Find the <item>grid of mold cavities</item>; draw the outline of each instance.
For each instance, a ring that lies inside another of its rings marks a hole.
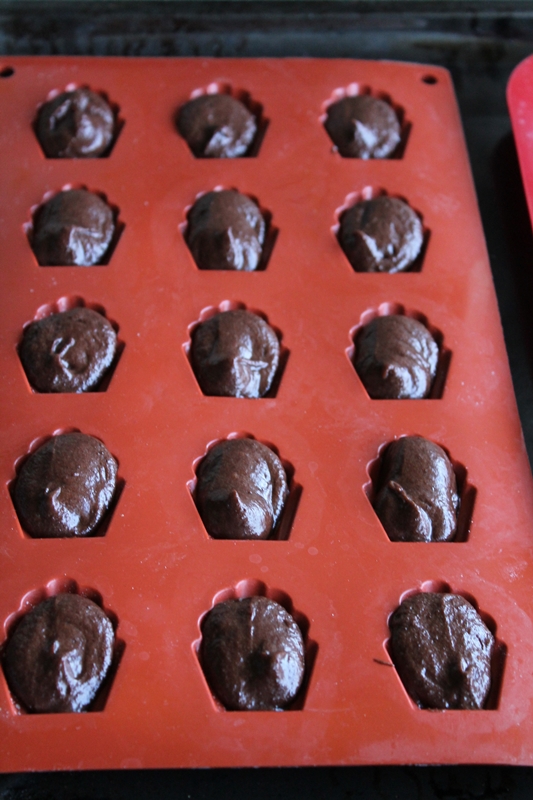
[[[449,75],[443,70],[405,64],[310,60],[177,60],[18,58],[9,61],[14,73],[0,80],[2,152],[10,154],[1,173],[2,421],[1,568],[0,616],[7,626],[27,595],[70,586],[97,593],[115,617],[123,652],[102,710],[80,715],[18,715],[0,677],[1,766],[2,770],[150,767],[392,763],[533,763],[533,628],[532,489],[461,127]],[[387,655],[388,617],[405,592],[443,586],[474,599],[508,652],[499,667],[500,691],[488,710],[431,712],[417,709],[407,696]],[[301,707],[289,712],[223,712],[208,692],[196,655],[200,619],[216,598],[249,592],[281,597],[307,625],[312,665]],[[18,462],[35,439],[69,427],[100,437],[117,459],[124,486],[105,535],[84,540],[32,540],[22,535],[8,491]],[[301,489],[287,536],[271,541],[215,541],[206,536],[191,495],[194,466],[212,441],[243,433],[273,444],[294,471],[293,482]],[[447,449],[474,501],[460,542],[428,545],[389,542],[370,504],[368,482],[381,447],[396,437],[418,432]],[[123,351],[106,391],[85,395],[39,395],[30,391],[16,352],[22,329],[41,307],[62,302],[101,306],[118,328]],[[288,359],[275,396],[259,400],[204,397],[195,380],[185,352],[191,324],[222,303],[260,310],[280,333]],[[450,358],[440,398],[415,401],[371,401],[349,361],[353,330],[366,318],[389,308],[420,316],[440,335]],[[278,232],[266,269],[254,274],[197,270],[182,234],[187,209],[200,192],[227,185],[259,200]],[[107,265],[87,269],[37,266],[25,233],[32,206],[67,184],[84,185],[107,196],[125,227]],[[427,243],[420,271],[397,275],[356,274],[334,238],[340,208],[365,189],[404,197],[423,219]],[[107,93],[124,124],[109,158],[86,161],[46,160],[31,128],[38,105],[50,92],[75,82]],[[175,129],[175,111],[192,93],[218,82],[262,105],[264,135],[257,156],[233,161],[195,159]],[[321,120],[328,102],[353,83],[389,98],[403,113],[405,140],[401,157],[378,162],[344,159],[334,152]]]

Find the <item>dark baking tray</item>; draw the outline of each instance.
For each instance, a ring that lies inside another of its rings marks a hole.
[[[448,68],[452,74],[461,110],[490,257],[518,405],[530,461],[533,457],[533,328],[529,308],[533,291],[533,244],[505,102],[505,87],[512,69],[533,50],[533,2],[467,2],[382,0],[371,2],[158,2],[106,2],[41,2],[0,2],[0,48],[2,67],[9,66],[9,55],[42,54],[163,56],[293,56],[382,58],[431,63]],[[281,770],[118,772],[0,776],[0,800],[65,800],[121,800],[125,798],[231,798],[252,794],[259,800],[268,797],[350,798],[530,798],[533,788],[533,772],[527,768],[466,767],[398,768],[372,767]]]

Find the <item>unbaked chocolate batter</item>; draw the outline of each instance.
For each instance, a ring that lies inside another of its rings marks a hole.
[[[19,354],[30,384],[38,392],[51,393],[77,393],[89,391],[97,388],[113,361],[116,353],[117,339],[114,329],[105,317],[89,308],[78,307],[67,311],[54,314],[30,324],[24,331],[23,338],[19,348]]]
[[[207,270],[222,270],[255,271],[259,265],[265,236],[265,222],[257,205],[245,195],[233,190],[210,191],[197,200],[188,215],[187,242],[198,267]]]
[[[366,159],[377,158],[386,158],[392,155],[400,141],[400,124],[392,107],[384,101],[371,96],[362,94],[343,98],[328,107],[325,127],[340,154],[345,157]]]
[[[391,633],[390,648],[393,662],[409,695],[421,708],[454,709],[481,709],[485,705],[491,685],[491,660],[494,638],[473,606],[461,596],[451,594],[421,593],[405,599],[388,620]]]
[[[42,602],[23,617],[18,623],[6,646],[3,659],[3,665],[9,687],[15,697],[27,711],[41,713],[81,712],[87,710],[95,698],[108,672],[113,657],[114,635],[112,624],[100,607],[85,597],[72,594],[60,594]]]
[[[270,448],[252,439],[245,438],[221,441],[206,454],[197,471],[197,485],[195,495],[197,507],[208,532],[212,537],[222,539],[264,539],[269,537],[278,522],[288,491],[286,475],[280,460]]]
[[[303,681],[305,662],[303,637],[297,624],[288,612],[279,604],[264,597],[251,597],[243,599],[227,601],[216,605],[207,615],[202,626],[202,638],[200,656],[203,669],[208,683],[213,693],[228,710],[277,710],[286,708],[295,698]]]
[[[437,344],[425,326],[417,320],[403,315],[377,316],[359,331],[356,339],[355,368],[371,398],[376,399],[418,399],[428,397],[436,374],[439,354],[439,350]]]
[[[187,142],[194,155],[199,158],[235,158],[245,156],[249,151],[257,132],[257,120],[243,103],[227,94],[204,94],[189,101],[180,109],[177,121],[179,133]]]
[[[279,364],[279,342],[275,333],[269,325],[257,315],[245,310],[235,310],[220,313],[203,322],[192,332],[191,359],[193,369],[204,394],[245,398],[258,398],[264,396],[270,389]]]
[[[115,121],[112,109],[104,98],[86,88],[81,88],[68,92],[63,92],[41,106],[38,114],[36,128],[37,136],[47,157],[52,158],[93,158],[105,155],[114,137]]]
[[[342,248],[355,270],[359,272],[378,272],[395,273],[408,270],[413,264],[421,250],[423,242],[423,229],[419,217],[406,203],[396,197],[380,196],[369,200],[358,203],[345,211],[341,218],[338,236]]]
[[[14,501],[22,526],[29,535],[35,538],[51,538],[88,536],[95,532],[111,503],[116,488],[117,463],[102,442],[91,436],[76,432],[54,436],[30,455],[21,468],[15,484]]]
[[[459,503],[455,473],[447,455],[438,445],[420,436],[405,436],[391,443],[386,449],[383,456],[374,503],[374,508],[390,539],[396,541],[436,542],[453,540],[457,531],[457,515]]]
[[[34,219],[31,245],[40,266],[92,266],[97,264],[104,258],[113,237],[115,226],[112,210],[97,194],[81,189],[61,191],[37,209]]]

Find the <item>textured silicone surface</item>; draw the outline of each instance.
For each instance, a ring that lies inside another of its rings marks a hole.
[[[513,393],[492,281],[456,103],[448,72],[433,67],[381,62],[294,60],[12,58],[15,73],[1,82],[0,144],[6,157],[0,175],[0,264],[2,396],[0,615],[5,633],[25,596],[51,584],[90,587],[115,614],[124,650],[101,709],[81,715],[29,715],[18,713],[0,673],[1,770],[344,764],[461,763],[533,764],[533,537],[533,490]],[[224,712],[210,695],[196,655],[201,619],[217,596],[245,592],[284,596],[308,622],[308,641],[316,644],[300,704],[288,712]],[[405,592],[436,585],[473,597],[508,653],[495,667],[500,693],[486,711],[420,711],[409,699],[389,659],[387,619]],[[118,460],[124,487],[104,536],[83,540],[30,540],[21,533],[8,488],[33,440],[70,427],[99,437]],[[218,541],[207,538],[189,489],[196,463],[211,441],[242,432],[273,444],[293,466],[302,491],[288,538],[274,541]],[[422,434],[444,447],[468,472],[468,483],[477,490],[466,541],[432,545],[389,542],[367,498],[368,468],[384,444],[403,434]],[[124,349],[106,391],[85,395],[41,395],[31,392],[16,351],[25,322],[63,297],[101,306],[118,327]],[[205,397],[198,388],[185,351],[190,328],[206,309],[226,302],[261,311],[280,333],[288,355],[275,396],[257,400]],[[427,401],[370,401],[349,359],[353,330],[367,317],[389,308],[424,317],[451,354],[443,391]],[[198,271],[180,229],[197,194],[222,185],[252,196],[271,213],[278,235],[266,269],[255,274]],[[88,268],[38,267],[24,232],[33,206],[68,184],[85,185],[111,198],[125,227],[107,265]],[[366,187],[404,198],[421,215],[428,238],[421,271],[398,275],[357,274],[349,264],[335,237],[336,211]],[[87,161],[46,160],[32,130],[38,104],[73,82],[105,93],[118,107],[123,127],[109,157]],[[250,93],[267,125],[257,156],[232,160],[196,160],[175,129],[175,110],[195,92],[216,83]],[[355,84],[386,95],[403,114],[401,156],[379,162],[344,159],[334,152],[321,120],[327,103]]]

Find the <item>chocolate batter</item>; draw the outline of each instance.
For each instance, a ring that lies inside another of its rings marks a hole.
[[[106,254],[114,234],[115,226],[112,210],[100,197],[93,193],[82,189],[61,191],[37,209],[34,219],[31,245],[40,266],[91,266],[100,263]]]
[[[437,344],[427,329],[421,322],[403,315],[378,316],[359,331],[356,340],[355,367],[371,399],[418,399],[428,397],[437,369],[439,352]]]
[[[346,96],[328,107],[325,128],[342,157],[367,159],[376,158],[386,158],[392,155],[400,141],[400,124],[392,107],[384,101],[368,95]]]
[[[472,605],[457,594],[421,593],[405,599],[392,615],[388,623],[391,631],[390,648],[393,662],[409,695],[421,708],[456,709],[481,709],[485,705],[491,684],[491,660],[494,638]]]
[[[57,313],[30,324],[24,331],[23,338],[19,348],[19,354],[30,384],[37,392],[54,393],[80,393],[96,389],[113,361],[116,353],[117,339],[114,329],[104,316],[88,308],[79,307],[63,312]]]
[[[287,707],[295,698],[302,683],[305,668],[304,645],[300,629],[288,612],[279,604],[264,597],[251,597],[243,599],[228,601],[215,605],[203,622],[200,656],[203,669],[211,690],[228,710],[279,710]]]
[[[115,121],[112,109],[104,98],[86,88],[82,88],[62,93],[42,105],[38,114],[36,128],[37,136],[46,156],[50,158],[93,158],[105,155],[113,139],[115,131]]]
[[[256,204],[247,197],[234,190],[208,192],[198,199],[188,214],[187,242],[199,269],[251,271],[256,270],[260,262],[265,235],[265,222]]]
[[[88,709],[98,692],[108,672],[113,657],[114,635],[112,624],[100,607],[87,598],[72,594],[61,594],[43,601],[20,620],[9,639],[4,653],[3,664],[9,687],[15,697],[28,712],[45,713],[81,712]]]
[[[280,460],[271,449],[254,440],[245,438],[222,441],[210,450],[198,468],[195,498],[200,515],[210,536],[221,539],[264,539],[269,537],[278,522],[288,491],[286,475]]]
[[[395,273],[408,270],[419,255],[423,242],[423,227],[416,213],[404,202],[394,197],[380,196],[369,200],[358,203],[345,211],[342,215],[338,237],[342,248],[355,270],[359,272],[378,272]]]
[[[414,541],[418,542],[449,541],[455,537],[457,530],[457,515],[459,503],[455,474],[446,453],[436,444],[420,436],[407,436],[394,441],[386,448],[382,461],[374,504],[374,508],[390,539],[394,541]]]
[[[14,503],[24,530],[33,538],[51,538],[87,536],[94,533],[109,507],[116,488],[117,463],[102,443],[94,437],[80,433],[69,433],[53,437],[31,454],[22,467],[16,481],[14,493]]]
[[[186,141],[196,158],[235,158],[245,156],[249,151],[257,132],[257,121],[253,114],[238,100],[227,94],[205,94],[191,100],[180,108],[177,123],[179,132]]]
[[[258,398],[264,396],[270,389],[279,364],[279,343],[275,333],[270,326],[255,314],[244,310],[234,310],[220,313],[200,324],[192,333],[191,356],[192,366],[203,393],[207,395],[226,396],[245,398]]]

